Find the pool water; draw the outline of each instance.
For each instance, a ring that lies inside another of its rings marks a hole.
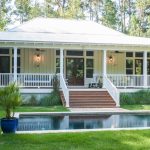
[[[44,116],[38,115],[21,115],[19,119],[18,129],[16,130],[21,131],[26,131],[45,130],[62,130],[81,129],[92,129],[119,128],[135,128],[146,127],[150,127],[150,115],[142,115],[122,114],[118,114],[116,115],[42,115]]]

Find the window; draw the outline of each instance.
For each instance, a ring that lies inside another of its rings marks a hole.
[[[60,56],[60,50],[56,50],[56,56]]]
[[[67,56],[83,56],[83,51],[77,51],[79,50],[75,51],[68,50],[67,52]]]
[[[150,75],[150,59],[148,59],[147,62],[147,74]]]
[[[133,52],[126,52],[126,57],[133,57]]]
[[[86,51],[86,56],[94,56],[94,52],[92,51]]]
[[[9,49],[5,48],[0,48],[0,54],[9,54]]]
[[[20,56],[18,56],[17,59],[17,73],[20,73],[20,67],[21,69],[20,64],[21,64],[20,61]],[[12,72],[14,72],[14,57],[12,57]]]
[[[126,62],[126,74],[133,74],[133,60],[131,59],[127,59]]]
[[[60,58],[56,58],[56,73],[60,73]]]
[[[86,78],[93,78],[93,72],[94,64],[93,59],[86,59]]]
[[[150,53],[148,51],[147,56],[148,57],[150,57]]]
[[[143,52],[136,52],[135,55],[135,57],[143,57]]]
[[[135,53],[131,52],[127,52],[126,55],[126,74],[136,74],[140,75],[143,74],[143,52],[133,52]]]

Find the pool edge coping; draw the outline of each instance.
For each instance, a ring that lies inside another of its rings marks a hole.
[[[133,130],[131,131],[138,130],[150,130],[150,127],[141,127],[137,128],[137,127],[135,128],[113,128],[97,129],[79,129],[73,130],[75,129],[65,130],[48,130],[44,131],[46,130],[38,131],[40,130],[30,131],[16,131],[16,134],[39,134],[54,133],[80,133],[91,132],[95,132],[110,131],[126,131]]]
[[[16,112],[14,116],[18,118],[19,118],[20,115],[54,115],[52,114],[58,115],[62,115],[60,114],[65,115],[65,114],[72,115],[78,114],[79,116],[79,114],[83,115],[81,114],[87,115],[94,114],[92,115],[96,114],[94,115],[99,114],[140,114],[138,113],[143,114],[150,114],[150,110],[137,110],[133,111],[129,110],[124,110],[126,111],[86,111],[70,112],[65,111],[67,112]]]

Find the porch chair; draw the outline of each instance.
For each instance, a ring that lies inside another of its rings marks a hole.
[[[89,88],[102,88],[103,84],[102,83],[102,76],[96,76],[98,77],[93,77],[90,83],[89,84]]]

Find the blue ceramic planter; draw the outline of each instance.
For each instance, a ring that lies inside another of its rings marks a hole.
[[[18,125],[18,119],[17,118],[5,119],[7,118],[2,118],[1,121],[1,128],[4,134],[5,133],[15,133],[16,130]]]

